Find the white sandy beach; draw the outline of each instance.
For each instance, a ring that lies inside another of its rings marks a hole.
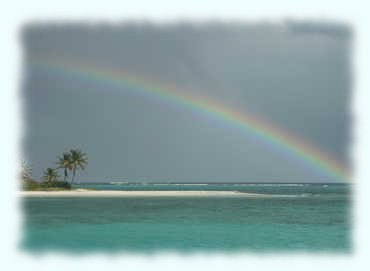
[[[174,196],[178,197],[195,196],[232,196],[259,197],[264,196],[263,194],[247,193],[243,193],[235,191],[116,191],[108,190],[110,191],[98,190],[100,191],[81,189],[70,191],[23,191],[19,192],[21,196],[30,197],[64,197],[68,196],[73,197],[86,197],[90,196],[97,197],[153,197]]]

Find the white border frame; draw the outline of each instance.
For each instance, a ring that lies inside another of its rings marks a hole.
[[[366,6],[366,1],[355,0],[351,1],[312,0],[246,1],[239,0],[212,1],[190,0],[178,1],[162,0],[110,1],[76,0],[50,1],[42,0],[24,1],[15,0],[3,3],[0,27],[1,33],[1,51],[6,54],[1,57],[1,98],[0,115],[2,127],[0,144],[2,152],[0,157],[1,191],[0,205],[2,218],[1,227],[3,237],[0,242],[3,270],[103,270],[108,268],[112,270],[140,270],[144,269],[173,270],[188,270],[192,268],[218,270],[230,268],[234,270],[289,270],[369,270],[370,244],[370,212],[368,208],[370,201],[368,194],[370,183],[369,141],[369,137],[370,95],[369,57],[370,47],[370,5]],[[19,74],[21,67],[20,29],[26,23],[34,21],[40,22],[57,21],[76,21],[120,23],[124,20],[148,20],[158,23],[181,20],[194,21],[216,20],[263,21],[279,21],[290,18],[297,19],[313,19],[338,21],[350,24],[354,29],[353,64],[354,85],[352,102],[353,124],[353,153],[355,193],[354,232],[355,249],[352,255],[318,254],[246,254],[242,253],[232,254],[195,254],[183,255],[174,253],[147,255],[134,254],[130,255],[119,254],[108,256],[104,254],[80,255],[49,254],[39,257],[22,252],[17,247],[19,241],[21,218],[17,189],[16,179],[22,131],[20,115],[21,105]]]

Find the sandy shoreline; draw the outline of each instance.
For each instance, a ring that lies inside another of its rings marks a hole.
[[[23,191],[19,192],[21,196],[28,197],[84,197],[88,196],[99,197],[153,197],[174,196],[178,197],[195,196],[226,196],[259,197],[264,196],[263,194],[247,193],[243,193],[235,191],[126,191],[98,190],[100,191],[81,189],[70,191]]]

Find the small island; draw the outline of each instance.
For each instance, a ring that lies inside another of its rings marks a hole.
[[[78,170],[85,170],[88,163],[87,154],[78,149],[72,149],[68,152],[64,152],[61,156],[57,156],[56,167],[50,167],[46,168],[40,181],[38,181],[32,178],[32,169],[30,165],[26,162],[22,160],[22,169],[21,173],[22,191],[66,191],[71,190],[77,174]],[[62,180],[59,179],[61,175],[59,173],[60,169],[63,171],[64,179]]]
[[[124,197],[182,197],[191,196],[189,197],[208,196],[243,196],[254,197],[267,196],[263,194],[237,192],[239,191],[209,191],[203,190],[181,191],[177,190],[169,191],[154,190],[148,191],[135,191],[113,190],[100,190],[73,188],[73,184],[76,180],[77,172],[80,170],[85,170],[88,163],[87,154],[78,149],[71,149],[70,151],[62,153],[62,155],[57,156],[56,167],[50,167],[46,168],[41,179],[39,181],[32,178],[32,167],[26,162],[22,160],[22,171],[21,173],[22,189],[21,195],[29,197],[42,197],[46,196],[75,197],[86,196],[101,197],[113,197],[117,196]],[[61,176],[60,171],[62,171],[63,180],[60,179]]]

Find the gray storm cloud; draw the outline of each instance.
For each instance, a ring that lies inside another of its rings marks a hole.
[[[33,166],[35,178],[39,176],[45,167],[52,166],[58,154],[73,147],[78,147],[89,153],[89,169],[80,176],[83,181],[109,181],[118,177],[129,181],[236,182],[250,181],[289,182],[334,181],[319,172],[310,168],[291,157],[283,156],[247,134],[243,134],[220,121],[210,121],[191,111],[136,95],[104,83],[65,75],[57,72],[34,68],[28,60],[32,58],[57,56],[98,67],[129,71],[134,74],[173,84],[192,94],[208,96],[238,111],[245,111],[261,117],[315,146],[345,165],[349,164],[348,157],[350,121],[349,108],[351,81],[350,59],[351,31],[347,26],[339,24],[308,22],[290,22],[286,23],[257,23],[253,24],[233,23],[220,23],[198,24],[183,23],[161,26],[146,24],[101,25],[91,26],[82,24],[56,25],[30,25],[24,29],[22,37],[25,54],[25,78],[22,91],[24,102],[24,122],[26,129],[24,144],[24,154]]]

